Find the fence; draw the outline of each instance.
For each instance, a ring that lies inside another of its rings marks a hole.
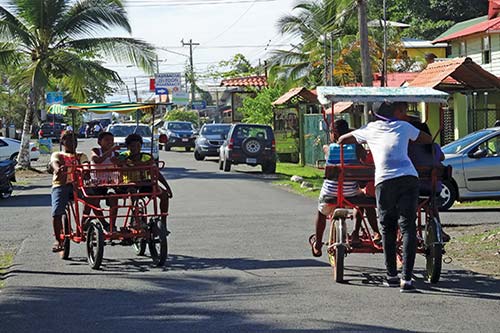
[[[310,165],[316,165],[317,160],[324,160],[324,153],[322,147],[325,144],[327,144],[327,136],[325,131],[320,129],[320,124],[323,119],[322,114],[309,114],[304,116],[304,140],[305,144],[304,146],[305,164]]]

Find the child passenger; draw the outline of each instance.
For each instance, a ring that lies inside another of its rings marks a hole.
[[[100,147],[91,148],[91,164],[93,169],[112,168],[118,161],[118,155],[117,151],[120,147],[114,145],[114,137],[112,133],[108,132],[100,132],[97,141]],[[118,208],[118,198],[109,197],[106,199],[110,209],[110,227],[114,229]],[[93,194],[105,196],[108,194],[108,189],[104,188],[97,188]]]
[[[65,213],[66,206],[73,195],[73,180],[74,165],[80,165],[88,162],[87,156],[82,153],[76,152],[77,144],[76,136],[73,132],[67,131],[62,135],[60,140],[63,150],[52,153],[50,163],[52,167],[53,171],[51,198],[54,235],[56,240],[52,249],[53,252],[59,252],[64,250],[62,241],[59,236],[62,230],[62,217]],[[90,214],[90,207],[85,205],[83,214]],[[93,204],[92,200],[88,200],[89,204]]]
[[[145,165],[152,165],[155,163],[151,155],[146,153],[141,152],[143,141],[141,136],[137,134],[131,134],[127,136],[125,141],[128,149],[128,151],[122,152],[118,157],[118,165],[131,167]],[[169,205],[169,199],[174,196],[168,183],[161,173],[159,173],[159,182],[162,184],[164,188],[159,196],[160,202],[160,209],[161,213],[168,213]],[[149,188],[138,189],[144,192],[150,192],[153,190]],[[166,223],[167,216],[165,215],[161,217],[162,223]]]

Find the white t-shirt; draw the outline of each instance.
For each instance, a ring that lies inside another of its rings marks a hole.
[[[410,140],[415,141],[418,137],[421,131],[405,121],[390,121],[390,122],[378,120],[370,123],[357,130],[351,132],[359,143],[367,143],[372,153],[375,167],[375,185],[387,180],[403,176],[412,176],[419,177],[416,170],[408,156],[408,145]]]

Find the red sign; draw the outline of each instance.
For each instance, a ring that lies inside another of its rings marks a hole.
[[[155,78],[150,78],[149,85],[150,92],[151,91],[155,91]]]

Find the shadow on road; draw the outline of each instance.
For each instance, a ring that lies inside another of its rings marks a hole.
[[[2,327],[8,327],[12,331],[28,332],[55,331],[87,332],[91,331],[132,332],[278,332],[398,332],[399,330],[377,325],[352,324],[340,321],[320,321],[322,329],[313,329],[319,325],[317,319],[301,319],[301,328],[291,328],[291,323],[273,320],[276,313],[275,309],[265,310],[258,303],[281,293],[276,290],[277,285],[258,282],[252,283],[227,276],[201,277],[187,274],[180,277],[172,277],[166,276],[156,277],[137,275],[126,277],[145,287],[141,292],[120,289],[117,285],[114,289],[38,287],[5,290],[0,307],[2,315]],[[241,308],[227,305],[233,303],[237,304],[242,300],[249,303],[249,308]]]
[[[445,297],[461,297],[493,300],[500,301],[500,281],[491,277],[473,273],[465,270],[443,270],[440,281],[436,284],[430,284],[423,279],[424,271],[415,270],[414,278],[416,285],[419,290],[427,295],[433,294]],[[385,270],[372,267],[367,267],[351,266],[345,269],[345,283],[353,285],[372,287],[382,287],[385,276]]]
[[[12,197],[8,198],[10,199],[0,201],[0,207],[44,207],[51,206],[51,197],[50,193],[44,194],[36,194],[18,195],[14,192]]]
[[[186,178],[193,179],[202,179],[225,180],[242,179],[246,180],[259,181],[274,180],[275,178],[271,179],[267,179],[268,177],[263,176],[262,173],[256,171],[240,172],[242,171],[230,172],[223,172],[218,170],[210,171],[201,171],[197,169],[189,169],[181,167],[168,167],[162,170],[168,180],[173,180]]]

